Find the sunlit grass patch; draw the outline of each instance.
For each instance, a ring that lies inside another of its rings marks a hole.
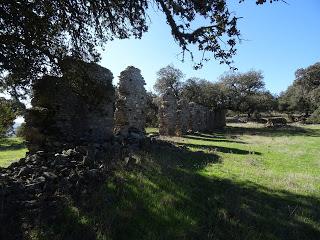
[[[0,167],[5,167],[9,166],[12,162],[16,161],[25,156],[25,154],[27,150],[24,143],[24,140],[20,138],[1,138],[0,141]]]

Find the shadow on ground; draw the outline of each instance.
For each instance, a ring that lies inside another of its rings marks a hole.
[[[198,171],[210,164],[219,164],[219,159],[218,155],[197,152],[193,153],[186,149],[177,148],[173,146],[162,146],[154,145],[145,152],[138,155],[140,163],[132,164],[122,171],[118,172],[96,192],[80,202],[73,202],[73,207],[69,206],[61,216],[53,223],[46,225],[41,225],[39,232],[51,233],[46,239],[166,239],[202,239],[237,240],[277,239],[296,240],[300,239],[316,240],[320,239],[320,200],[283,191],[274,191],[259,185],[249,182],[234,182],[228,179],[212,178],[201,175]]]
[[[183,143],[179,143],[179,145],[181,145],[192,148],[199,148],[206,151],[213,152],[218,152],[234,154],[244,155],[253,154],[257,155],[261,155],[261,153],[256,151],[249,151],[236,148],[219,146],[210,146],[203,144],[195,144]]]
[[[207,135],[197,133],[197,134],[188,135],[184,135],[183,137],[188,139],[197,140],[211,141],[218,142],[235,143],[243,144],[247,144],[246,142],[237,140],[230,139],[226,139],[226,136],[220,135],[213,135],[205,134]]]
[[[227,126],[225,130],[215,132],[216,134],[239,135],[245,134],[250,135],[271,136],[303,136],[320,137],[320,129],[304,128],[304,127],[289,125],[281,127],[248,127],[238,126],[232,125],[234,126]]]

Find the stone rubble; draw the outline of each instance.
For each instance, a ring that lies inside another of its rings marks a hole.
[[[79,145],[72,149],[66,149],[59,152],[50,152],[40,151],[30,154],[6,168],[0,168],[0,204],[2,207],[0,214],[0,221],[7,224],[1,224],[5,231],[0,233],[0,238],[7,239],[24,239],[20,236],[10,236],[15,232],[14,228],[18,227],[21,216],[28,216],[32,221],[44,220],[38,215],[48,210],[51,203],[53,212],[57,212],[61,207],[61,197],[68,196],[72,196],[77,199],[94,191],[96,187],[100,186],[99,183],[103,183],[117,165],[124,163],[124,159],[128,156],[128,148],[115,140],[101,144]],[[44,216],[46,219],[52,216]],[[10,234],[8,237],[6,233]]]

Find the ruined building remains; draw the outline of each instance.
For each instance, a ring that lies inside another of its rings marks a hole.
[[[177,102],[177,110],[176,115],[177,113],[176,126],[176,135],[179,136],[186,134],[189,129],[189,125],[190,113],[188,108],[188,104],[186,100],[184,99],[182,99]]]
[[[146,117],[145,111],[147,98],[146,91],[144,85],[146,84],[143,78],[139,69],[132,66],[130,66],[120,73],[116,99],[116,107],[114,119],[115,119],[115,126],[114,130],[115,134],[119,134],[123,136],[128,136],[128,134],[133,133],[141,134],[145,133],[145,129]]]
[[[176,129],[177,109],[177,101],[172,89],[168,88],[165,93],[161,96],[161,104],[159,108],[159,131],[160,135],[167,135],[171,136],[176,134]]]
[[[94,63],[86,63],[78,60],[66,59],[62,64],[61,68],[63,77],[45,76],[33,83],[33,98],[31,102],[33,107],[26,113],[27,143],[30,152],[34,152],[40,150],[52,151],[74,145],[88,143],[101,142],[106,141],[112,137],[113,123],[114,88],[112,84],[113,75],[109,70]]]
[[[226,111],[224,110],[212,110],[205,106],[198,104],[194,102],[187,103],[184,99],[177,101],[170,89],[162,96],[162,101],[159,110],[159,131],[160,135],[172,135],[181,136],[189,132],[210,132],[216,129],[225,127],[226,123],[226,117],[225,119]]]
[[[220,129],[225,127],[226,125],[226,111],[227,113],[226,109],[219,109],[214,112],[213,129]]]
[[[190,113],[189,126],[189,130],[196,132],[199,131],[205,131],[206,129],[206,125],[207,121],[206,118],[206,114],[207,108],[203,106],[193,102],[190,102],[188,108]]]

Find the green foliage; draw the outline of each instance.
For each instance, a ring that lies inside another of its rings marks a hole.
[[[165,67],[160,69],[157,73],[157,79],[154,88],[157,92],[159,94],[163,94],[169,88],[171,89],[177,98],[179,98],[181,86],[182,86],[182,81],[184,77],[184,75],[181,70],[176,68],[172,65],[169,65]]]
[[[220,82],[224,87],[225,93],[227,100],[227,105],[229,109],[239,112],[243,113],[247,113],[249,117],[255,112],[268,111],[274,109],[275,105],[276,105],[274,96],[269,92],[265,90],[265,84],[263,78],[262,72],[252,70],[245,73],[233,73],[235,72],[228,73],[220,77]]]
[[[226,107],[226,100],[227,100],[223,85],[219,83],[213,83],[203,79],[191,78],[186,80],[186,81],[183,85],[181,92],[181,96],[186,99],[190,102],[195,102],[204,106],[206,106],[212,109],[221,109]]]
[[[14,121],[17,116],[17,115],[12,106],[12,104],[10,101],[3,98],[0,98],[0,137],[6,134],[12,127],[14,123]]]
[[[17,98],[29,93],[31,81],[44,74],[59,74],[61,60],[67,56],[71,56],[85,61],[97,61],[101,58],[97,50],[107,42],[115,39],[140,38],[147,30],[150,23],[147,10],[151,8],[163,12],[167,23],[171,29],[172,36],[181,48],[183,61],[186,53],[190,54],[190,58],[195,62],[195,69],[200,68],[204,61],[214,58],[223,64],[228,64],[232,69],[232,58],[236,53],[236,47],[240,34],[237,24],[238,19],[233,12],[229,10],[226,1],[222,0],[199,1],[195,0],[181,1],[147,0],[128,0],[124,1],[112,0],[107,1],[101,0],[67,0],[51,1],[47,0],[39,1],[15,1],[5,0],[0,3],[1,14],[0,19],[0,47],[0,86]],[[195,59],[193,52],[194,48],[202,53],[200,59]],[[257,5],[266,1],[256,0]],[[200,26],[198,19],[202,19]]]
[[[288,87],[288,89],[283,93],[281,95],[279,99],[280,110],[290,112],[297,112],[304,113],[307,117],[320,106],[320,63],[317,63],[310,66],[305,69],[298,69],[295,74],[296,78],[292,85]]]
[[[316,124],[320,124],[320,106],[319,108],[315,110],[307,120],[306,122],[309,123]]]

